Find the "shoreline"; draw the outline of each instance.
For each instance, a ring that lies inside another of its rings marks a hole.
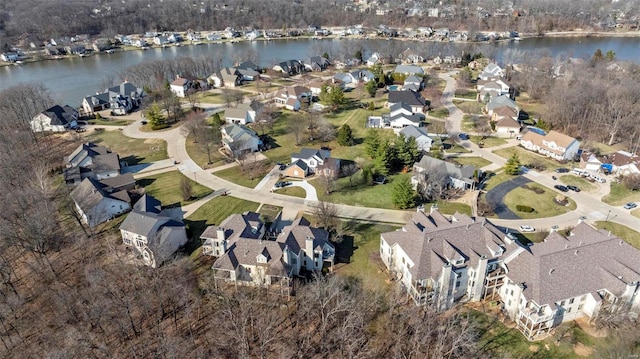
[[[196,46],[214,44],[237,43],[259,41],[267,42],[271,41],[292,40],[348,40],[380,40],[410,42],[432,42],[436,43],[447,42],[429,38],[406,38],[398,37],[394,38],[359,36],[358,37],[333,35],[319,37],[307,35],[303,36],[289,37],[267,38],[262,37],[250,40],[244,39],[226,39],[214,41],[203,40],[196,43],[185,41],[178,44],[180,45],[162,46],[155,45],[144,48],[129,46],[122,46],[115,49],[116,52],[127,51],[145,51],[149,49],[168,48],[184,46]],[[576,31],[562,31],[546,32],[542,34],[530,33],[523,33],[518,37],[522,40],[536,38],[608,38],[606,37],[617,38],[624,37],[635,38],[640,37],[640,31],[598,31],[578,30]],[[107,55],[111,53],[103,52],[96,52],[87,56],[67,55],[56,58],[47,58],[43,57],[26,59],[21,64],[0,61],[0,67],[13,66],[19,66],[37,62],[96,56]],[[457,41],[453,43],[460,44],[487,44],[505,42],[512,42],[514,38],[491,41],[467,41],[463,42]]]

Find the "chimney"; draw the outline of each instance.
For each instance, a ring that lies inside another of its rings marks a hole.
[[[313,238],[309,236],[307,236],[305,242],[305,249],[306,255],[310,257],[311,258],[313,258]]]
[[[221,227],[220,226],[217,230],[217,239],[222,241],[225,240],[226,240],[225,229]]]
[[[438,210],[438,205],[436,204],[432,204],[431,206],[430,213],[434,213],[433,212]]]

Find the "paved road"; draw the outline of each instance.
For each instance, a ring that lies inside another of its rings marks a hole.
[[[527,183],[532,182],[527,177],[518,176],[509,181],[503,182],[486,193],[486,198],[487,202],[494,206],[494,213],[501,219],[517,220],[522,218],[512,211],[505,205],[503,200],[507,193]]]

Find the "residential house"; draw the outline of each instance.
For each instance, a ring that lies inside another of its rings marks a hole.
[[[482,80],[489,80],[490,78],[499,77],[504,77],[504,70],[496,64],[492,62],[487,65],[479,75],[479,79]]]
[[[588,171],[596,173],[600,171],[602,165],[609,162],[608,158],[605,156],[600,156],[594,153],[587,151],[582,151],[580,154],[580,167]]]
[[[393,71],[395,73],[407,75],[417,75],[421,76],[425,74],[425,72],[423,68],[419,66],[415,65],[397,65]]]
[[[242,103],[238,104],[234,109],[233,107],[225,109],[224,117],[227,123],[232,123],[244,125],[255,122],[256,121],[256,117],[262,110],[264,106],[261,102],[257,101],[253,101],[249,104]]]
[[[624,151],[618,151],[611,156],[611,161],[613,165],[612,173],[618,175],[626,176],[632,174],[640,174],[640,156]]]
[[[409,126],[421,127],[424,123],[425,116],[421,113],[414,113],[412,108],[408,103],[399,102],[391,105],[390,110],[390,115],[382,115],[384,123],[393,128],[403,128]]]
[[[249,68],[236,68],[236,74],[243,82],[246,81],[253,81],[259,79],[260,75],[261,74],[257,71]]]
[[[359,84],[368,82],[375,79],[375,75],[371,72],[365,69],[357,69],[350,72],[344,73],[336,73],[333,77],[334,82],[338,82],[342,84],[346,88],[356,88]]]
[[[239,158],[244,154],[258,151],[262,143],[256,132],[242,125],[230,124],[232,125],[225,126],[221,128],[222,136],[222,143],[224,148],[235,158]]]
[[[82,221],[90,227],[94,227],[130,210],[130,198],[126,190],[115,191],[110,193],[104,188],[108,187],[95,178],[85,178],[80,184],[71,191],[70,195],[75,204],[75,208]]]
[[[206,40],[209,41],[219,41],[222,39],[222,35],[217,33],[210,33],[206,35]]]
[[[320,78],[314,78],[314,79],[310,81],[307,85],[310,91],[313,96],[319,96],[321,92],[322,88],[325,84],[330,85],[330,83],[328,83]]]
[[[443,63],[443,60],[439,55],[437,56],[433,59],[433,63],[436,65],[439,65]]]
[[[568,160],[573,160],[578,153],[579,147],[579,141],[572,137],[553,130],[548,132],[546,135],[542,134],[537,131],[529,130],[522,137],[520,144],[525,148],[531,151],[537,152],[545,156],[550,157],[559,161]]]
[[[242,85],[243,81],[242,77],[238,75],[236,69],[231,67],[226,67],[217,72],[209,77],[209,81],[216,87],[225,87],[230,88]]]
[[[203,241],[202,250],[202,254],[219,257],[225,254],[230,246],[239,240],[254,240],[259,241],[265,237],[266,233],[266,227],[260,217],[259,213],[248,211],[241,214],[232,214],[221,222],[219,226],[208,226],[200,236]]]
[[[179,43],[183,41],[183,39],[181,35],[177,33],[171,33],[167,38],[167,40],[171,43]]]
[[[477,100],[481,102],[487,102],[492,98],[505,95],[506,96],[512,97],[513,92],[513,88],[506,81],[502,79],[491,79],[487,80],[478,80],[476,87],[478,91],[478,95]]]
[[[66,105],[62,106],[56,105],[35,116],[30,122],[31,128],[33,132],[43,132],[47,131],[56,132],[63,132],[70,128],[74,128],[77,127],[78,111],[70,106]]]
[[[424,79],[422,76],[410,75],[405,80],[403,84],[403,90],[410,90],[416,92],[421,92],[424,87]]]
[[[450,217],[443,216],[435,207],[428,215],[419,209],[408,223],[398,230],[380,234],[380,257],[391,274],[407,292],[417,305],[433,305],[438,311],[450,309],[457,301],[478,301],[493,293],[502,282],[505,272],[499,265],[504,259],[521,248],[518,244],[485,218],[472,218],[464,214],[456,213]]]
[[[275,72],[276,71],[291,75],[295,75],[300,73],[304,71],[305,67],[300,61],[296,60],[287,60],[289,61],[284,61],[277,64],[272,68]]]
[[[119,227],[124,244],[135,249],[142,258],[144,264],[155,269],[171,258],[188,240],[182,216],[182,210],[179,206],[163,210],[160,201],[145,193],[135,204],[132,211]]]
[[[518,117],[518,112],[512,108],[507,106],[502,106],[494,109],[490,119],[495,125],[495,132],[496,136],[501,137],[508,137],[510,138],[516,136],[520,133],[521,127],[520,123],[517,121]]]
[[[371,55],[366,61],[366,65],[370,67],[374,66],[377,64],[382,64],[381,57],[381,55],[377,52],[375,52],[371,54]]]
[[[497,96],[492,98],[485,106],[485,110],[490,117],[493,115],[493,111],[498,108],[504,106],[510,107],[519,113],[519,108],[516,103],[512,99],[507,96]]]
[[[438,185],[444,188],[450,187],[464,190],[469,189],[475,189],[482,172],[472,165],[459,165],[441,160],[430,156],[424,155],[419,162],[416,162],[413,167],[413,175],[411,179],[412,185],[416,188],[423,185]],[[425,182],[428,177],[429,181]]]
[[[614,310],[621,307],[634,311],[640,310],[640,251],[618,237],[605,230],[598,230],[583,222],[572,229],[569,235],[565,237],[556,231],[551,232],[543,241],[516,252],[504,260],[503,267],[506,272],[506,278],[498,293],[503,304],[504,310],[515,323],[517,328],[530,340],[545,337],[554,328],[562,323],[581,318],[596,319],[603,310]]]
[[[87,178],[94,178],[100,180],[120,175],[120,163],[119,156],[103,146],[99,146],[93,143],[88,142],[82,144],[68,156],[64,158],[65,168],[63,171],[66,184],[77,184]]]
[[[66,55],[66,51],[62,47],[50,46],[46,46],[44,50],[45,55],[52,57],[55,57],[62,56]]]
[[[107,109],[111,109],[112,114],[117,115],[124,115],[136,109],[140,104],[145,94],[143,89],[137,87],[130,83],[125,81],[119,85],[107,89],[102,93],[98,93],[95,95],[85,97],[82,102],[83,113],[90,114]]]
[[[306,59],[303,63],[307,71],[323,71],[327,69],[330,65],[330,61],[328,59],[321,56],[313,56],[311,57]]]
[[[416,142],[418,150],[427,152],[430,151],[431,147],[433,143],[433,140],[428,134],[426,127],[406,126],[399,133],[399,135],[403,135],[407,140],[410,138],[414,138]]]
[[[154,37],[153,42],[156,45],[161,46],[165,45],[170,44],[170,42],[167,36],[161,35]]]
[[[421,56],[409,48],[408,48],[402,52],[397,56],[396,61],[397,63],[404,64],[415,64],[424,62],[424,57]]]
[[[81,55],[79,56],[85,55],[86,51],[86,49],[84,45],[68,45],[70,46],[65,46],[65,50],[67,54],[76,55]]]
[[[300,178],[303,178],[309,175],[315,174],[319,168],[322,168],[330,157],[330,151],[321,149],[302,148],[299,153],[295,153],[291,155],[291,165],[287,167],[284,172],[285,176]]]
[[[190,80],[178,76],[172,83],[171,81],[170,88],[171,92],[173,93],[178,97],[184,98],[186,95],[189,89],[193,88],[193,84]]]
[[[310,89],[306,87],[302,86],[290,86],[285,88],[284,88],[277,91],[274,97],[274,101],[276,106],[283,107],[295,111],[299,110],[302,102],[309,103],[313,95]]]
[[[242,218],[236,218],[223,222],[231,226],[230,230],[221,226],[213,228],[204,234],[211,243],[216,243],[221,253],[212,266],[216,283],[225,282],[240,285],[262,286],[271,289],[279,290],[282,295],[290,295],[291,279],[305,271],[312,272],[320,271],[326,266],[333,269],[335,249],[329,241],[329,233],[324,230],[312,227],[304,217],[299,217],[291,225],[285,226],[275,240],[264,240],[262,236],[249,233],[263,226],[257,214],[245,213]]]
[[[387,107],[392,107],[393,105],[401,103],[410,106],[413,113],[418,113],[425,114],[427,110],[428,106],[427,101],[423,98],[419,92],[410,91],[410,90],[408,91],[389,91],[388,96]]]
[[[237,65],[236,68],[237,69],[252,70],[258,72],[262,72],[262,68],[251,61],[246,61]]]
[[[0,55],[0,60],[7,62],[15,62],[21,59],[21,57],[19,53],[17,52],[6,52],[1,54]]]

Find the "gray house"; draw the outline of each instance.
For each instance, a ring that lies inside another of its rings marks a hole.
[[[130,210],[130,198],[126,190],[110,191],[108,186],[93,178],[86,178],[75,188],[71,191],[70,195],[75,204],[75,208],[83,222],[92,228],[100,224],[118,216]]]
[[[65,182],[70,185],[77,184],[86,178],[94,178],[100,180],[107,178],[119,176],[121,168],[119,156],[103,146],[99,146],[90,142],[82,144],[68,156],[64,158],[65,165],[64,174]]]
[[[459,189],[475,189],[478,179],[481,173],[479,169],[471,165],[464,165],[462,166],[425,155],[420,161],[415,163],[413,169],[414,174],[411,179],[412,184],[416,187],[425,181],[425,176],[432,176],[441,180],[441,187],[451,187]]]

